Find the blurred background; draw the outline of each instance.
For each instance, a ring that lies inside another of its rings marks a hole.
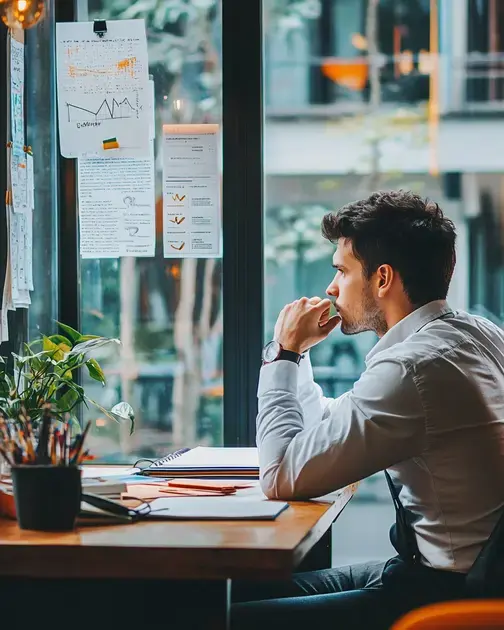
[[[322,295],[331,278],[332,246],[320,237],[320,221],[325,213],[377,189],[406,188],[437,200],[458,229],[458,262],[449,298],[452,306],[480,313],[501,324],[504,307],[503,231],[504,207],[504,2],[497,0],[264,0],[265,208],[265,341],[271,338],[276,317],[285,303],[304,295]],[[126,399],[137,411],[136,431],[131,437],[126,429],[95,415],[89,448],[105,463],[159,457],[174,448],[199,444],[220,445],[223,438],[222,330],[221,260],[173,260],[162,258],[162,166],[160,144],[163,122],[221,122],[221,0],[78,0],[79,20],[146,18],[151,73],[155,83],[157,215],[157,241],[155,258],[82,260],[80,270],[81,331],[121,338],[121,348],[95,355],[106,370],[107,386],[86,382],[90,395],[106,407]],[[366,480],[336,526],[334,553],[338,563],[389,557],[388,529],[395,515],[382,474]],[[336,396],[351,388],[364,367],[364,358],[377,339],[370,333],[348,338],[337,332],[313,351],[314,375],[328,396]],[[35,292],[29,320],[33,334],[44,325],[48,296]],[[50,194],[48,181],[38,189],[42,199]],[[48,230],[39,214],[35,229]],[[173,110],[174,100],[184,103],[180,112]],[[42,264],[34,273],[48,273]]]

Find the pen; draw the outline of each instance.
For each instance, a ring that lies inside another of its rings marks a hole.
[[[57,463],[56,446],[56,437],[54,431],[52,431],[50,437],[50,453],[51,463],[52,465],[56,465]]]
[[[75,453],[72,458],[71,463],[78,463],[80,457],[84,442],[91,425],[91,421],[87,421],[86,425],[82,434],[78,436],[76,442]]]

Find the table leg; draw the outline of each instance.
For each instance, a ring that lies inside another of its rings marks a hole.
[[[298,567],[296,568],[296,572],[313,571],[315,570],[331,568],[332,564],[332,528],[329,528],[325,533],[305,557]]]

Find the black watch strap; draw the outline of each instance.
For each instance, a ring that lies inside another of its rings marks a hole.
[[[293,362],[299,365],[300,362],[303,357],[304,356],[293,351],[287,350],[282,348],[280,351],[276,360],[285,360]]]

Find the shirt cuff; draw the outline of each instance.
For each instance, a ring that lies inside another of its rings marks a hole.
[[[279,360],[261,367],[258,388],[258,398],[271,391],[277,390],[286,391],[296,395],[297,391],[298,375],[300,368],[296,363],[285,360]]]
[[[309,382],[313,381],[313,371],[309,351],[304,352],[304,358],[301,359],[299,366],[298,384],[301,386]]]

